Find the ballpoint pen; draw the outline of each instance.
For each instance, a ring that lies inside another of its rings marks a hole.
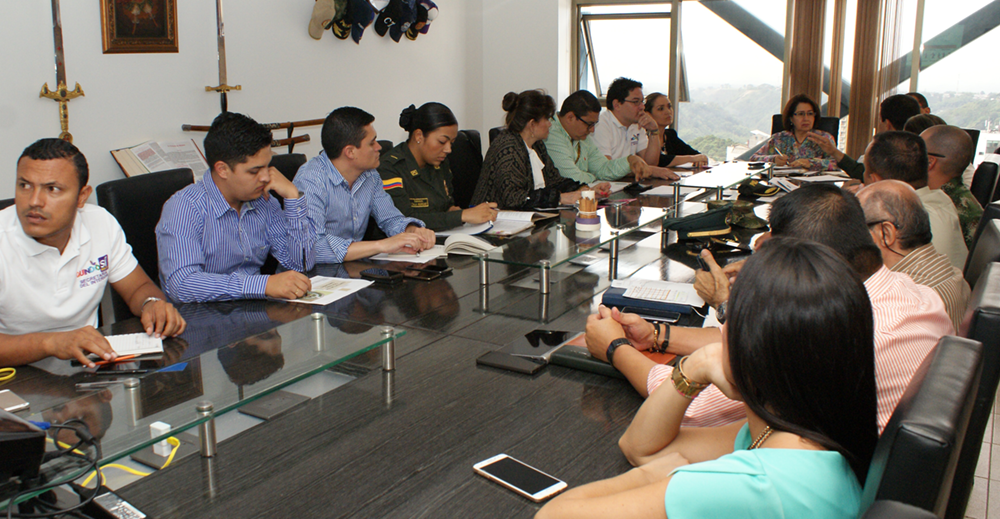
[[[94,365],[99,366],[104,365],[121,362],[133,359],[137,357],[137,355],[126,355],[124,356],[120,356],[115,358],[111,360],[106,360],[95,362],[94,361]]]

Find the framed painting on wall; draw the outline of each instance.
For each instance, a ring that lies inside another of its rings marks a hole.
[[[101,10],[103,53],[135,53],[178,52],[177,31],[176,0],[100,0]]]

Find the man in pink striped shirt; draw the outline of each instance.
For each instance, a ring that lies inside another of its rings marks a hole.
[[[878,394],[878,424],[881,433],[916,369],[942,336],[955,333],[940,297],[932,289],[915,284],[907,275],[889,271],[882,263],[881,254],[868,231],[861,206],[853,195],[831,185],[815,184],[800,188],[775,202],[770,212],[769,221],[772,234],[814,240],[832,248],[845,258],[864,282],[874,311],[876,378]],[[722,340],[718,329],[690,330],[676,327],[654,334],[652,325],[633,314],[622,314],[603,307],[587,321],[587,345],[592,354],[601,359],[606,359],[606,350],[611,341],[620,337],[627,337],[632,345],[620,345],[614,350],[613,363],[641,393],[650,394],[672,375],[672,367],[655,363],[639,352],[654,346],[653,340],[665,340],[667,351],[681,355],[689,354],[702,345]],[[745,419],[741,403],[726,398],[715,386],[703,391],[688,408],[683,425],[688,426],[719,426]],[[728,278],[709,256],[713,277],[721,292],[728,293]],[[676,345],[669,335],[683,335],[684,341]]]

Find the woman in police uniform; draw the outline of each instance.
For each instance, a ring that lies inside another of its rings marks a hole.
[[[436,231],[450,229],[466,223],[477,224],[495,220],[497,212],[495,203],[484,202],[472,208],[462,209],[454,205],[452,175],[447,158],[458,131],[457,121],[451,110],[441,103],[430,102],[416,108],[412,104],[401,112],[398,124],[409,133],[408,140],[396,146],[382,157],[378,169],[383,181],[383,187],[391,197],[396,207],[405,215],[422,220],[428,228]]]

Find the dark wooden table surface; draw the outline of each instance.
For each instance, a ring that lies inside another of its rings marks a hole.
[[[530,517],[539,506],[473,473],[472,464],[504,452],[566,481],[571,487],[619,474],[629,467],[616,444],[642,400],[624,381],[551,365],[532,377],[476,365],[475,358],[537,328],[581,330],[609,280],[605,261],[571,275],[552,286],[549,323],[527,317],[538,307],[538,290],[516,286],[529,272],[511,271],[505,280],[489,286],[490,312],[482,312],[477,264],[457,260],[454,274],[435,282],[371,288],[380,292],[364,309],[342,309],[335,315],[373,324],[389,323],[408,331],[401,344],[395,373],[380,370],[376,351],[353,361],[368,371],[356,380],[313,399],[305,405],[220,443],[216,459],[190,457],[117,491],[121,496],[152,517]],[[692,275],[687,267],[661,258],[656,235],[621,252],[620,275],[643,269],[644,277],[675,279]],[[419,311],[412,308],[414,290],[446,296]]]

